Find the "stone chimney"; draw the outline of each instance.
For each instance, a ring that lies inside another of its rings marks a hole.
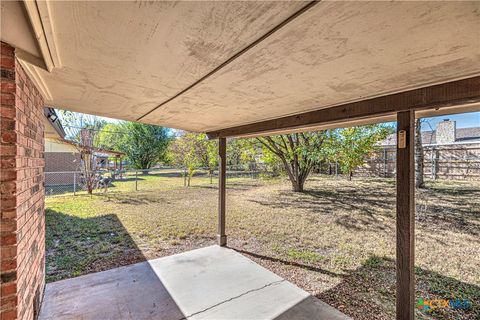
[[[447,144],[454,143],[456,140],[456,123],[455,121],[451,121],[448,119],[444,119],[444,120],[440,122],[437,124],[436,133],[436,143],[439,144]]]

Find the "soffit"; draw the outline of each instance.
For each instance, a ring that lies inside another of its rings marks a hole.
[[[50,72],[31,66],[35,77],[44,89],[47,103],[55,107],[127,120],[134,120],[193,131],[206,132],[324,108],[344,103],[468,77],[480,74],[480,2],[326,2],[316,4],[210,76],[173,99],[177,95],[244,48],[305,6],[305,2],[48,2],[48,11],[44,8],[42,18],[47,11],[49,24],[54,33],[44,38],[54,42],[60,65]]]

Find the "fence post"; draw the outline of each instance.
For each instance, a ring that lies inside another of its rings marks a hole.
[[[433,179],[433,172],[435,169],[433,167],[433,146],[431,151],[430,149],[431,154],[430,155],[430,179],[434,180]]]
[[[337,180],[338,176],[338,162],[336,159],[335,164],[335,177]]]
[[[73,187],[74,197],[76,194],[76,172],[73,172]]]
[[[138,172],[136,169],[135,174],[135,190],[138,191]]]
[[[436,148],[432,147],[431,154],[431,178],[434,180],[436,180],[436,166],[437,168],[436,162],[435,149]]]
[[[387,176],[387,150],[388,149],[384,148],[384,160],[383,158],[384,162],[384,178],[388,177]]]

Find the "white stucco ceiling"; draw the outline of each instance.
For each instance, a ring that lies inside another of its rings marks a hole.
[[[42,10],[41,19],[48,19],[49,33],[45,38],[54,44],[58,64],[50,73],[37,67],[27,66],[42,88],[48,103],[55,107],[127,120],[135,120],[194,131],[210,131],[327,107],[346,102],[463,78],[480,74],[480,2],[321,2],[313,6],[277,31],[216,72],[179,95],[184,90],[306,5],[301,2],[51,2]]]

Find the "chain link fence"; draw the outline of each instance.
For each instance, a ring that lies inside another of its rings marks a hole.
[[[125,192],[160,189],[168,185],[188,185],[189,183],[193,185],[216,184],[218,176],[218,171],[205,168],[196,168],[190,178],[186,168],[161,167],[157,168],[137,170],[119,170],[115,171],[99,170],[89,174],[95,177],[90,181],[92,193],[103,193],[111,191],[123,191]],[[88,180],[83,172],[77,171],[63,171],[59,172],[45,172],[45,188],[47,196],[67,194],[69,195],[86,194],[88,189]],[[227,166],[227,179],[257,179],[274,176],[274,174],[259,166],[250,167],[248,166]]]

